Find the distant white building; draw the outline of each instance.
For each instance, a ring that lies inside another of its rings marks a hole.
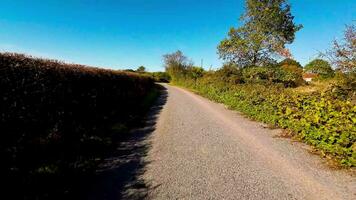
[[[304,73],[303,75],[303,79],[307,82],[310,82],[319,75],[312,73]]]

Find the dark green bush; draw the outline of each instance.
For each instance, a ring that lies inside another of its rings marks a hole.
[[[124,127],[129,126],[141,112],[143,100],[153,89],[153,79],[131,73],[87,67],[54,61],[31,58],[23,55],[5,53],[0,55],[0,122],[1,138],[0,142],[1,168],[1,177],[3,182],[16,191],[13,195],[29,194],[46,196],[51,192],[64,192],[68,185],[72,184],[84,174],[93,172],[105,154],[110,150],[113,137],[124,133],[125,128],[118,130],[112,128],[114,123]]]

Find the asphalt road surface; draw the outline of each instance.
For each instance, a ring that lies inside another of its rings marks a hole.
[[[331,169],[320,156],[311,154],[307,145],[278,136],[282,131],[277,129],[273,130],[266,128],[263,124],[252,121],[235,112],[228,110],[224,106],[210,101],[204,98],[180,88],[164,85],[168,93],[167,101],[159,115],[155,130],[148,139],[151,147],[145,159],[147,163],[141,178],[149,187],[147,195],[148,199],[295,199],[356,199],[356,180],[350,171]]]

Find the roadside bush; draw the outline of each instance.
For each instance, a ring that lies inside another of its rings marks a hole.
[[[304,81],[302,76],[303,72],[302,68],[299,67],[295,65],[285,65],[281,66],[281,71],[277,80],[279,80],[287,87],[296,87],[304,84]]]
[[[356,74],[355,72],[343,73],[341,71],[337,71],[335,74],[336,83],[332,85],[331,90],[334,92],[332,93],[336,95],[340,98],[345,99],[351,99],[354,104],[356,105]]]
[[[45,197],[52,199],[57,196],[49,195],[68,193],[71,186],[87,174],[93,173],[105,154],[112,148],[113,138],[125,133],[128,128],[142,112],[145,99],[153,90],[154,86],[153,79],[132,73],[86,67],[72,64],[65,64],[57,61],[38,59],[16,54],[5,53],[0,55],[0,128],[1,132],[0,153],[2,159],[1,170],[1,181],[10,188],[9,193],[13,189],[13,199],[24,194],[28,197],[37,198]]]
[[[169,83],[171,80],[171,76],[166,72],[154,72],[150,73],[156,82],[158,82]]]
[[[218,70],[214,73],[214,77],[218,80],[229,83],[234,84],[242,83],[243,81],[242,70],[238,68],[239,67],[231,63],[225,63],[222,68]]]
[[[205,77],[193,83],[187,81],[178,83],[192,89],[205,97],[224,104],[231,108],[239,111],[254,119],[293,131],[296,135],[307,143],[313,145],[322,152],[333,156],[346,166],[356,166],[356,106],[351,101],[351,99],[341,99],[331,91],[325,93],[317,92],[310,94],[297,94],[290,89],[286,89],[282,86],[273,84],[268,86],[260,84],[227,84],[226,82],[212,81],[209,77]],[[265,73],[264,69],[258,69],[258,73],[262,72]]]
[[[242,70],[242,74],[244,82],[249,83],[267,84],[278,83],[282,84],[286,87],[295,87],[303,84],[304,82],[302,75],[303,70],[300,68],[294,65],[284,65],[282,66],[259,67],[249,67],[245,68]]]
[[[186,70],[186,75],[187,77],[195,80],[199,78],[203,77],[204,73],[204,69],[200,67],[192,66],[190,68],[189,66]]]

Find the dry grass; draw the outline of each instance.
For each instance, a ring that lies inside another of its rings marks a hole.
[[[336,80],[332,79],[328,80],[317,80],[307,84],[307,85],[296,87],[298,88],[290,88],[288,89],[298,93],[305,94],[321,91],[325,91],[329,89],[331,85],[335,84],[336,82]]]

